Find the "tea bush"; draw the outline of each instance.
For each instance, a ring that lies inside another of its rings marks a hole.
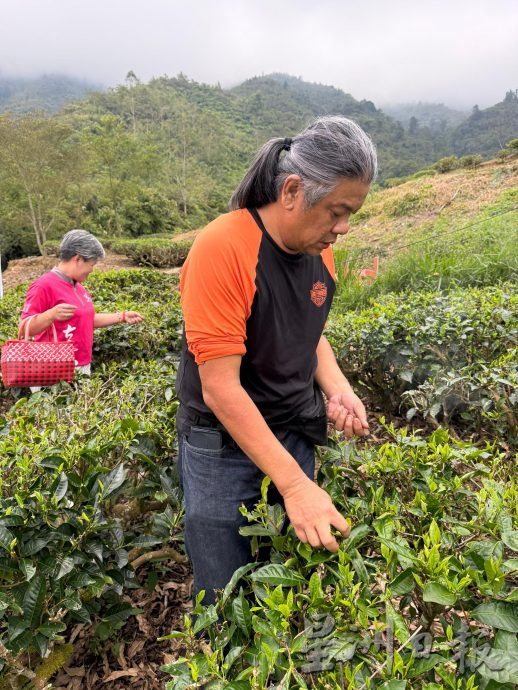
[[[122,621],[136,612],[118,598],[123,589],[133,583],[134,575],[128,555],[130,547],[168,542],[172,534],[153,535],[153,525],[140,524],[138,531],[123,529],[116,504],[162,500],[173,494],[174,415],[176,408],[173,398],[175,367],[172,363],[140,360],[128,366],[123,380],[115,363],[102,365],[102,375],[80,380],[72,385],[61,384],[18,401],[0,422],[0,584],[0,641],[13,659],[36,652],[43,657],[71,623],[114,617],[112,622]]]
[[[134,327],[122,326],[96,331],[93,374],[70,384],[63,383],[27,397],[23,391],[4,391],[4,399],[14,403],[0,420],[0,652],[0,667],[11,681],[19,672],[24,679],[47,677],[51,667],[57,670],[71,653],[64,643],[69,625],[79,622],[92,622],[100,639],[110,635],[137,611],[119,598],[124,589],[136,585],[131,556],[134,550],[169,544],[180,539],[181,510],[174,471],[175,421],[176,404],[174,390],[182,323],[175,277],[148,270],[135,270],[93,274],[88,281],[98,312],[135,308],[146,316],[145,324]],[[1,335],[13,337],[27,286],[12,289],[0,303]],[[40,667],[39,659],[51,654]]]
[[[166,690],[178,690],[203,686],[210,690],[259,688],[334,688],[400,690],[434,690],[471,688],[511,690],[518,681],[518,484],[513,462],[490,445],[479,447],[453,441],[445,430],[437,431],[426,440],[388,427],[393,439],[377,448],[356,448],[349,442],[323,452],[318,480],[328,490],[339,510],[353,519],[353,529],[336,554],[310,548],[282,530],[284,516],[280,506],[268,506],[264,500],[250,515],[251,524],[242,532],[271,547],[269,563],[254,563],[238,570],[213,607],[196,606],[197,619],[185,621],[185,630],[171,633],[183,643],[183,657],[163,668],[172,676]],[[207,643],[201,651],[195,635],[204,634]],[[268,495],[265,481],[263,499]]]
[[[440,173],[444,173],[453,170],[458,167],[458,160],[456,156],[449,156],[440,159],[431,167]]]
[[[497,690],[509,690],[516,681],[518,534],[516,459],[508,452],[516,419],[516,349],[518,336],[516,285],[510,283],[497,287],[381,297],[367,309],[354,313],[332,312],[327,333],[346,374],[389,411],[406,410],[497,438],[499,446],[481,440],[476,446],[451,439],[446,431],[437,431],[427,440],[388,428],[393,440],[377,448],[347,443],[323,451],[319,477],[340,510],[353,519],[354,529],[337,555],[311,549],[282,531],[284,516],[280,507],[257,506],[244,533],[272,544],[271,563],[251,565],[236,574],[215,607],[196,607],[197,618],[176,634],[186,653],[167,669],[174,676],[168,687],[177,690],[207,681],[212,688],[317,687],[382,688],[386,690]],[[182,513],[174,470],[176,402],[174,388],[182,325],[176,277],[145,269],[92,274],[88,281],[97,311],[137,309],[147,320],[137,327],[121,326],[95,331],[93,376],[27,396],[19,390],[17,402],[0,419],[0,687],[24,687],[13,677],[32,679],[37,689],[70,657],[71,647],[65,643],[71,625],[81,622],[94,624],[98,638],[106,639],[139,611],[121,599],[121,592],[137,583],[132,565],[135,550],[182,544]],[[496,670],[480,659],[465,658],[468,670],[452,674],[466,629],[470,638],[487,631]],[[0,341],[14,335],[27,286],[19,286],[0,301]],[[392,635],[397,640],[392,662],[384,666],[383,646]],[[433,648],[403,645],[417,629],[414,644],[434,632]],[[305,673],[325,647],[327,670]],[[322,648],[313,646],[324,621],[332,623]],[[209,636],[211,651],[199,652],[198,634]]]
[[[407,411],[407,419],[412,419],[416,412],[433,421],[440,417],[444,424],[449,424],[451,419],[458,419],[474,433],[500,439],[504,445],[518,445],[518,349],[514,348],[494,361],[488,363],[480,362],[458,370],[442,371],[426,381],[416,389],[403,393],[403,398],[408,400],[413,406]]]
[[[161,268],[181,266],[185,260],[192,244],[191,240],[178,240],[162,238],[139,238],[137,239],[122,239],[112,242],[110,247],[114,252],[122,254],[132,258],[141,265],[148,266],[152,266]]]
[[[182,320],[178,289],[178,277],[147,269],[122,270],[92,273],[85,284],[91,293],[97,313],[127,310],[136,310],[142,313],[146,321],[138,326],[121,325],[103,329],[98,329],[94,332],[93,369],[101,362],[117,360],[122,368],[126,361],[130,362],[136,358],[152,358],[179,352],[181,340]],[[0,304],[0,342],[17,337],[18,323],[28,285],[24,284],[8,291]]]
[[[461,290],[444,293],[420,293],[383,296],[368,309],[358,313],[333,313],[327,327],[328,336],[346,376],[361,387],[368,389],[371,397],[384,411],[396,413],[413,406],[405,392],[412,390],[422,391],[421,398],[436,406],[434,417],[441,411],[447,411],[456,392],[443,386],[444,380],[458,372],[465,377],[465,385],[479,392],[475,395],[464,397],[458,410],[463,416],[448,415],[449,419],[462,426],[494,431],[494,424],[487,424],[483,400],[493,401],[493,421],[502,402],[503,387],[508,386],[509,395],[505,394],[506,405],[515,411],[517,402],[511,391],[512,383],[489,382],[491,363],[506,354],[518,341],[518,299],[515,285],[510,283],[499,287]],[[514,362],[505,365],[507,374],[512,377]],[[426,403],[421,402],[416,408],[424,410]],[[508,415],[502,408],[502,421]],[[473,416],[474,406],[479,411]],[[487,412],[492,407],[487,403]]]
[[[96,330],[94,334],[94,366],[101,361],[117,360],[122,364],[136,358],[160,357],[173,352],[179,353],[181,345],[182,318],[178,288],[178,277],[147,269],[130,269],[126,270],[91,274],[86,285],[90,291],[97,311],[105,311],[138,310],[145,318],[145,322],[137,327],[124,325],[111,328]]]

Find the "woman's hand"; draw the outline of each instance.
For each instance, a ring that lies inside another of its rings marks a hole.
[[[129,324],[132,325],[140,322],[144,320],[144,318],[140,313],[133,311],[125,311],[124,314],[124,322]]]
[[[64,303],[61,303],[48,310],[47,312],[52,319],[52,321],[65,321],[70,319],[74,314],[76,310],[76,305]]]

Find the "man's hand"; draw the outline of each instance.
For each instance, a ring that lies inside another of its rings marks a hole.
[[[350,527],[343,516],[337,511],[326,491],[322,489],[314,482],[305,476],[299,481],[294,482],[283,494],[286,511],[297,536],[302,542],[308,543],[315,548],[324,547],[332,552],[337,552],[339,548],[338,542],[331,533],[331,525],[339,530],[345,538],[350,534]]]
[[[348,438],[355,436],[365,436],[369,434],[369,429],[365,407],[350,386],[328,398],[327,416],[330,421],[334,423],[335,427],[338,431],[343,431],[345,436]]]

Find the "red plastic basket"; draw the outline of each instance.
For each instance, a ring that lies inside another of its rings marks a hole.
[[[54,324],[51,325],[53,332],[53,342],[30,341],[28,336],[30,320],[34,317],[29,317],[25,323],[25,337],[21,340],[21,328],[17,340],[8,340],[2,345],[0,362],[3,384],[7,388],[15,387],[50,386],[62,380],[71,382],[74,378],[75,364],[75,348],[73,342],[58,342],[56,330]]]

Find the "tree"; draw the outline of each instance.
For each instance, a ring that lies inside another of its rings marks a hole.
[[[481,112],[478,105],[474,105],[472,109],[471,118],[474,120],[480,119],[481,115]]]
[[[171,118],[161,123],[161,138],[164,143],[163,152],[166,157],[166,174],[179,209],[185,219],[194,205],[206,203],[215,186],[215,182],[207,164],[213,156],[212,148],[217,148],[212,120],[209,114],[202,113],[186,102],[178,101],[174,106]]]
[[[418,119],[414,116],[412,116],[409,121],[409,128],[408,130],[410,135],[416,135],[418,132],[419,128],[419,124]]]
[[[22,224],[30,223],[34,231],[38,248],[41,254],[45,255],[45,244],[49,231],[58,218],[69,189],[79,178],[82,170],[83,158],[81,147],[73,136],[73,130],[61,120],[56,117],[46,117],[40,114],[33,113],[20,117],[0,116],[0,166],[2,170],[0,179],[4,200],[9,199],[11,213],[19,217],[18,222]]]
[[[145,137],[138,137],[127,131],[122,121],[113,115],[102,115],[99,120],[85,132],[84,141],[91,155],[91,173],[97,199],[90,201],[90,206],[95,206],[95,211],[102,214],[104,229],[116,235],[122,235],[126,229],[123,210],[127,201],[136,199],[142,187],[150,186],[158,176],[161,164],[156,147],[148,143]]]
[[[134,72],[131,69],[127,74],[125,80],[127,86],[129,99],[129,108],[131,113],[132,119],[132,124],[133,134],[136,134],[137,128],[137,122],[135,106],[135,98],[134,91],[135,87],[140,85],[140,81]]]

